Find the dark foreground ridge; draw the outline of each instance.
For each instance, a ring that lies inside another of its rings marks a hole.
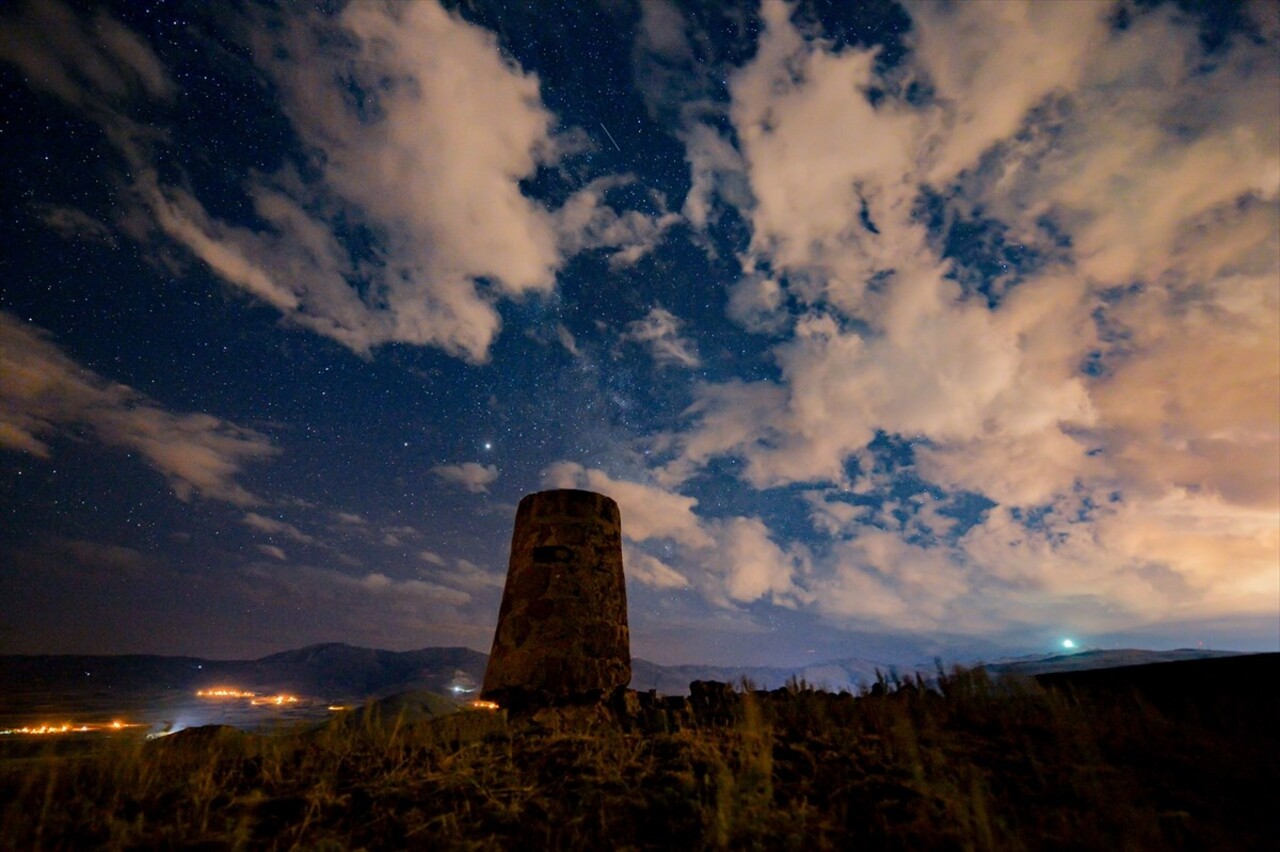
[[[785,689],[739,691],[721,683],[696,682],[688,699],[622,691],[610,703],[546,707],[523,714],[475,710],[449,712],[447,704],[421,692],[373,703],[315,728],[265,735],[202,727],[154,741],[122,737],[76,753],[17,754],[9,743],[0,767],[0,848],[509,849],[513,848],[1096,849],[1271,849],[1278,842],[1272,797],[1280,782],[1274,685],[1280,654],[1206,661],[1183,680],[1191,699],[1167,704],[1151,700],[1184,664],[1162,664],[1108,679],[990,678],[985,672],[954,670],[933,680],[883,678],[862,696],[816,691],[797,681]],[[1200,690],[1215,683],[1227,707],[1252,702],[1259,711],[1210,720]]]

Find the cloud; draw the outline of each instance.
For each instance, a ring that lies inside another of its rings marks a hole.
[[[574,337],[570,330],[562,324],[558,323],[555,328],[557,339],[560,343],[570,354],[576,358],[581,357],[582,354]]]
[[[752,330],[795,329],[793,338],[774,347],[781,383],[704,385],[695,392],[694,428],[672,438],[683,450],[667,474],[676,479],[718,454],[745,457],[745,477],[759,487],[807,481],[842,481],[845,461],[880,431],[925,437],[922,469],[944,482],[1021,504],[1050,498],[1082,476],[1107,475],[1093,453],[1109,440],[1119,450],[1120,399],[1130,400],[1129,412],[1159,412],[1162,407],[1135,402],[1141,392],[1190,385],[1179,407],[1221,446],[1224,435],[1249,435],[1245,449],[1275,446],[1275,432],[1262,417],[1274,407],[1273,360],[1261,354],[1275,339],[1276,132],[1250,105],[1273,101],[1274,75],[1254,73],[1266,52],[1251,46],[1210,74],[1189,74],[1197,33],[1162,14],[1149,14],[1133,32],[1108,33],[1096,11],[1022,4],[920,5],[919,73],[931,74],[939,99],[921,108],[890,97],[874,105],[864,93],[878,81],[869,51],[830,52],[796,32],[782,3],[764,7],[766,27],[757,57],[731,77],[732,113],[756,201],[748,266],[763,265],[772,275],[750,273],[731,293],[730,312]],[[961,185],[961,193],[1003,216],[1030,240],[1044,215],[1079,224],[1073,254],[1078,267],[1044,270],[1011,290],[996,311],[964,294],[914,211],[920,184],[978,166],[979,154],[987,158]],[[1224,370],[1239,378],[1227,412],[1189,402],[1221,394],[1183,367],[1207,332]],[[1100,310],[1135,340],[1101,380],[1079,367],[1101,348]],[[1099,285],[1171,264],[1174,289],[1148,286],[1141,296],[1106,305]],[[1042,149],[1034,132],[1013,138],[1046,97],[1078,101]],[[969,36],[987,26],[1004,31],[1008,50],[988,51]],[[1030,75],[1010,74],[1010,68],[1045,50],[1051,55]],[[1198,311],[1180,310],[1182,302],[1207,285],[1212,294]],[[1062,13],[1080,18],[1067,39],[1052,40]],[[961,37],[938,47],[936,31],[952,25]],[[1146,439],[1170,428],[1168,416],[1155,416]],[[1252,330],[1238,344],[1226,339],[1237,323]],[[1186,115],[1185,128],[1170,128],[1160,114]],[[1106,49],[1106,61],[1082,62],[1093,49]],[[1152,439],[1137,443],[1164,456]],[[788,309],[783,288],[801,307]]]
[[[730,287],[727,314],[734,321],[749,331],[760,333],[781,332],[789,320],[783,309],[784,290],[777,279],[765,274],[752,271],[746,273]]]
[[[686,147],[686,158],[690,165],[691,185],[681,212],[695,229],[704,229],[718,220],[717,198],[744,211],[751,208],[755,202],[746,173],[746,165],[741,155],[729,140],[707,124],[699,123],[692,126],[683,137]]]
[[[111,382],[71,360],[38,329],[0,311],[0,445],[46,458],[54,452],[47,441],[54,436],[71,436],[77,428],[86,428],[101,444],[138,453],[146,464],[164,475],[177,497],[185,501],[196,495],[244,506],[262,502],[236,481],[245,463],[271,458],[278,452],[267,436],[204,413],[173,413],[132,388]]]
[[[286,522],[264,516],[254,512],[248,512],[242,519],[242,523],[260,532],[265,533],[270,536],[282,536],[298,543],[309,544],[315,543],[314,537],[304,533],[295,526]]]
[[[670,125],[685,147],[685,158],[689,162],[691,184],[681,211],[686,220],[698,233],[719,221],[722,207],[716,202],[724,202],[744,210],[753,203],[742,158],[732,142],[716,128],[723,125],[726,111],[718,96],[729,66],[717,42],[731,32],[741,38],[747,37],[749,11],[726,4],[719,8],[705,7],[697,15],[704,26],[717,30],[715,37],[686,19],[679,8],[666,0],[640,3],[640,17],[632,58],[637,87],[652,117],[664,124]],[[708,240],[705,245],[714,256],[715,249]]]
[[[926,180],[939,186],[973,164],[987,148],[1014,135],[1021,127],[1028,111],[1054,92],[1072,90],[1101,51],[1106,47],[1109,4],[1095,4],[1083,7],[1064,3],[1006,2],[1002,0],[973,0],[963,3],[914,2],[908,5],[917,37],[914,53],[934,90],[939,112]]]
[[[559,462],[543,470],[542,479],[548,488],[579,488],[605,494],[617,502],[623,519],[622,533],[625,538],[635,542],[657,539],[670,539],[678,543],[695,548],[709,547],[715,542],[692,510],[699,501],[651,485],[614,479],[603,471],[585,468],[575,462]]]
[[[542,472],[546,487],[589,489],[617,500],[622,519],[622,534],[632,561],[626,562],[628,573],[641,583],[661,590],[695,585],[709,602],[730,607],[765,599],[786,607],[808,598],[795,579],[807,570],[808,554],[795,545],[783,549],[774,542],[762,519],[749,517],[701,518],[693,511],[699,501],[658,486],[613,478],[602,470],[588,469],[574,462],[558,462]],[[653,555],[646,548],[664,548],[682,567],[676,567]]]
[[[624,545],[623,556],[626,576],[648,587],[662,590],[675,589],[687,589],[690,585],[688,578],[661,560],[631,545]]]
[[[100,10],[89,20],[80,17],[60,2],[25,3],[22,15],[8,19],[0,30],[0,58],[19,66],[31,86],[79,107],[95,110],[105,108],[97,99],[120,101],[140,92],[155,98],[168,98],[175,92],[175,85],[154,53],[136,36],[106,12]]]
[[[491,298],[479,292],[477,279],[488,279],[502,297],[551,290],[561,258],[553,215],[523,195],[517,183],[553,154],[552,115],[540,102],[538,80],[503,57],[493,35],[428,2],[402,6],[354,5],[330,22],[316,17],[286,17],[279,43],[259,42],[256,52],[283,90],[286,111],[306,141],[324,150],[324,189],[358,212],[383,239],[386,256],[381,267],[355,270],[374,279],[377,303],[355,301],[349,345],[399,341],[435,345],[473,360],[483,360],[500,323]],[[319,227],[330,237],[328,223],[303,215],[276,218],[292,233]],[[347,80],[367,101],[356,109],[339,80]]]
[[[893,477],[867,473],[867,446],[882,433],[911,440],[909,474],[950,493],[976,492],[999,505],[953,544],[913,539],[924,529],[945,538],[963,529],[934,506],[917,509],[910,523],[878,530],[890,511],[811,496],[812,522],[832,543],[807,556],[778,545],[776,592],[844,623],[981,633],[1068,617],[1102,630],[1276,605],[1280,495],[1280,114],[1280,63],[1273,39],[1244,39],[1206,60],[1194,26],[1166,9],[1142,12],[1127,29],[1109,29],[1103,7],[1016,3],[914,4],[912,49],[902,64],[882,74],[871,51],[808,40],[792,26],[790,5],[763,4],[764,29],[755,57],[729,75],[730,113],[742,165],[719,159],[750,182],[741,209],[753,227],[740,281],[730,289],[729,316],[749,331],[783,337],[770,345],[776,379],[696,384],[684,426],[660,437],[657,482],[675,489],[721,458],[739,460],[742,479],[757,489],[816,485],[814,495],[856,492],[888,499]],[[962,269],[944,228],[956,216],[984,217],[1004,228],[1004,240],[1037,258],[1000,279]],[[722,585],[748,593],[771,585],[763,569]],[[921,212],[926,190],[946,208],[940,225]],[[709,193],[710,179],[690,153],[692,181]],[[904,96],[914,83],[928,94],[914,101]]]
[[[733,603],[749,603],[763,599],[792,608],[800,601],[809,601],[809,596],[796,584],[797,576],[808,571],[808,554],[799,545],[783,549],[774,542],[766,525],[758,518],[736,517],[715,521],[710,524],[716,542],[715,546],[706,556],[711,574],[718,582],[710,591],[711,600],[722,605]]]
[[[791,271],[793,289],[804,300],[828,299],[847,312],[856,313],[867,284],[878,271],[897,268],[915,256],[916,231],[896,226],[908,224],[915,191],[913,152],[924,127],[915,109],[887,101],[874,107],[865,93],[875,83],[873,54],[855,49],[833,54],[805,41],[789,20],[792,7],[778,2],[761,6],[765,27],[755,59],[730,77],[730,118],[737,133],[754,204],[749,211],[752,228],[748,262],[767,261],[776,269]],[[868,228],[858,213],[863,210],[874,227]]]
[[[68,240],[82,240],[102,243],[113,248],[117,245],[115,236],[111,229],[105,224],[75,208],[44,204],[34,205],[34,211],[45,224]]]
[[[458,558],[455,562],[455,569],[449,573],[441,572],[438,577],[441,583],[460,588],[476,595],[488,595],[502,589],[505,583],[505,572],[491,571],[465,559]]]
[[[459,464],[434,466],[431,471],[443,480],[460,486],[471,493],[482,493],[487,492],[488,488],[498,477],[498,469],[493,465],[486,466],[473,462]]]
[[[942,549],[931,549],[909,544],[893,533],[865,528],[854,538],[841,541],[834,549],[814,583],[814,599],[820,612],[844,623],[871,625],[910,631],[939,631],[981,633],[1006,627],[1005,622],[982,620],[983,604],[970,598],[970,572]]]
[[[262,553],[280,561],[287,561],[287,554],[283,549],[275,545],[265,544],[259,544],[255,547]]]
[[[497,610],[496,591],[481,597],[434,580],[396,577],[385,571],[345,572],[305,564],[255,562],[245,565],[228,589],[234,600],[257,611],[267,610],[295,620],[290,626],[298,644],[314,641],[332,641],[333,636],[369,647],[406,650],[437,645],[466,644],[476,648],[487,647],[493,632],[492,614]]]
[[[134,548],[81,539],[54,539],[37,545],[35,550],[42,550],[64,564],[68,578],[94,583],[98,582],[111,583],[145,581],[154,577],[161,568],[154,559]]]
[[[605,248],[612,249],[609,260],[610,268],[619,268],[633,265],[657,246],[666,230],[682,219],[678,214],[667,212],[652,216],[633,209],[620,214],[605,203],[606,192],[613,188],[623,186],[630,182],[630,178],[615,176],[597,179],[572,195],[554,214],[564,254],[572,255],[591,249]]]
[[[391,342],[433,346],[472,362],[484,362],[501,325],[496,302],[551,291],[567,252],[612,248],[614,265],[631,264],[650,251],[678,215],[614,211],[603,195],[626,178],[602,178],[580,190],[557,212],[525,196],[519,184],[541,165],[553,164],[576,143],[573,129],[553,136],[556,119],[541,102],[538,80],[503,55],[493,34],[432,3],[351,5],[336,15],[260,11],[250,28],[253,54],[276,87],[308,161],[245,179],[245,200],[263,226],[229,223],[210,213],[192,186],[160,177],[159,151],[168,147],[166,131],[139,120],[145,100],[176,98],[177,88],[144,42],[104,13],[87,22],[56,0],[50,0],[5,29],[0,56],[21,66],[33,86],[53,94],[98,122],[128,163],[126,233],[146,242],[159,234],[181,246],[222,280],[279,311],[288,322],[332,339],[362,355]],[[363,248],[346,237],[354,228],[368,239]]]
[[[694,369],[702,364],[693,342],[679,334],[684,322],[663,307],[653,307],[644,318],[629,323],[621,339],[646,345],[658,365],[677,365]]]
[[[422,538],[422,534],[414,527],[407,525],[394,525],[381,528],[381,542],[384,546],[399,548],[405,546],[406,540],[414,540]]]

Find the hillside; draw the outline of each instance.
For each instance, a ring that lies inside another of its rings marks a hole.
[[[519,716],[503,711],[449,711],[448,705],[420,692],[380,702],[368,712],[349,712],[321,726],[262,736],[223,727],[195,728],[155,741],[121,735],[101,746],[33,751],[20,741],[0,741],[0,850],[38,848],[338,848],[935,849],[1274,849],[1279,839],[1271,800],[1280,782],[1273,686],[1280,654],[1163,663],[1127,669],[993,680],[983,671],[952,671],[924,690],[914,680],[875,696],[856,697],[797,688],[743,694],[701,684],[692,700],[635,698],[624,707],[567,709]],[[1206,724],[1198,700],[1160,707],[1127,688],[1151,679],[1193,698],[1206,684],[1229,682],[1224,705],[1259,709],[1236,724]],[[1045,688],[1049,678],[1074,682]]]

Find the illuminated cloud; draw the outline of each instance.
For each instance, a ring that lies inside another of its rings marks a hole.
[[[556,227],[561,236],[561,245],[566,255],[573,255],[587,250],[600,248],[611,249],[609,260],[611,268],[631,266],[655,248],[666,230],[682,219],[678,214],[666,212],[654,217],[632,209],[620,214],[605,202],[607,190],[627,185],[632,180],[622,177],[599,178],[572,195],[555,213]]]
[[[280,536],[301,544],[310,544],[315,542],[314,537],[304,533],[292,524],[272,518],[253,512],[248,512],[242,519],[242,523],[253,529],[271,536]]]
[[[617,502],[623,518],[623,536],[631,541],[640,542],[652,539],[669,539],[689,547],[700,548],[712,546],[713,540],[693,511],[698,501],[656,486],[614,479],[602,470],[588,469],[576,462],[558,462],[543,471],[542,479],[547,488],[579,488],[607,494]]]
[[[804,653],[812,636],[912,635],[912,649],[947,634],[967,648],[1022,645],[1052,622],[1054,641],[1242,621],[1274,644],[1280,537],[1280,15],[1274,3],[1233,4],[1230,18],[1179,3],[908,2],[903,4],[682,4],[661,0],[534,20],[486,5],[348,3],[328,12],[257,5],[199,22],[164,48],[140,11],[136,34],[108,14],[49,0],[5,11],[0,56],[35,94],[17,91],[15,127],[33,139],[58,120],[80,128],[68,145],[48,147],[66,174],[91,174],[74,192],[41,177],[36,156],[12,169],[26,201],[9,247],[32,271],[12,281],[14,315],[0,315],[0,445],[21,462],[20,501],[49,457],[62,468],[68,441],[138,456],[179,494],[233,502],[215,521],[188,510],[166,539],[174,564],[209,559],[208,592],[240,570],[221,602],[227,612],[294,613],[295,639],[487,646],[511,515],[522,492],[541,486],[596,489],[619,500],[639,643],[703,634],[696,656],[729,635]],[[189,106],[208,96],[189,69],[223,73],[199,49],[164,67],[201,27],[237,46],[226,81],[255,93],[218,115],[262,117],[269,135],[212,127]],[[188,329],[201,354],[176,359],[184,395],[229,418],[185,413],[75,363],[169,356]],[[209,313],[137,344],[111,338],[111,318],[169,320],[180,298]],[[102,581],[133,556],[58,543],[30,564],[62,560]],[[249,464],[272,456],[287,441],[289,464],[273,467],[271,505],[247,489]],[[584,71],[580,25],[617,28]],[[503,441],[500,471],[465,448],[480,435]],[[15,317],[21,312],[53,324],[62,343]],[[272,439],[232,422],[270,422]],[[299,559],[323,548],[324,568]]]
[[[1274,45],[1241,40],[1206,68],[1193,25],[1162,9],[1139,17],[1127,30],[1110,29],[1100,6],[1000,3],[912,4],[914,53],[884,80],[868,50],[831,50],[795,29],[788,4],[763,4],[766,28],[754,59],[730,75],[731,118],[738,135],[753,227],[742,280],[730,290],[729,315],[750,331],[791,335],[771,348],[779,379],[696,385],[685,428],[665,434],[659,481],[676,488],[721,458],[739,459],[742,479],[757,489],[804,485],[862,494],[881,488],[857,461],[880,433],[913,439],[913,472],[946,491],[976,493],[999,505],[957,542],[912,543],[907,529],[875,528],[868,507],[818,500],[812,522],[836,541],[804,570],[787,572],[826,615],[855,622],[979,632],[1029,624],[1068,601],[1080,620],[1100,629],[1271,608],[1279,594],[1280,368],[1280,126],[1280,85]],[[1009,237],[1056,259],[992,285],[991,298],[974,293],[919,209],[921,192],[932,187],[953,217],[982,212],[1008,228]],[[912,79],[928,81],[934,94],[920,105],[892,95]],[[708,174],[690,157],[699,206]],[[873,103],[872,87],[891,92]]]
[[[255,546],[260,552],[275,559],[286,562],[288,558],[286,552],[281,548],[275,545],[265,544],[259,544]]]
[[[224,281],[278,310],[289,321],[365,355],[381,344],[396,342],[434,346],[471,361],[484,362],[501,324],[495,302],[553,290],[566,255],[595,248],[609,248],[614,266],[630,265],[651,250],[679,215],[615,211],[603,195],[625,178],[601,178],[578,191],[557,211],[525,197],[519,183],[579,144],[573,131],[554,136],[555,117],[542,105],[537,76],[526,73],[502,54],[493,35],[430,2],[396,5],[353,4],[333,18],[288,11],[255,31],[255,55],[283,94],[284,108],[316,166],[251,175],[242,186],[246,200],[265,229],[221,220],[185,185],[162,178],[157,162],[165,135],[136,120],[138,102],[172,97],[176,89],[157,58],[143,42],[104,12],[88,23],[57,1],[38,5],[0,40],[0,56],[23,68],[31,85],[55,95],[100,123],[128,163],[131,177],[123,193],[137,208],[122,215],[121,228],[148,242],[160,234],[180,245]],[[358,256],[340,235],[353,222],[377,240],[369,257]],[[61,228],[71,221],[64,214],[51,224]]]
[[[458,485],[471,493],[485,493],[489,486],[498,479],[498,471],[495,465],[483,465],[473,462],[458,464],[437,466],[432,468],[432,472],[442,480]]]
[[[1,446],[46,458],[54,452],[48,440],[75,435],[77,429],[86,429],[102,444],[139,455],[146,464],[164,475],[177,498],[186,501],[197,495],[240,505],[252,505],[261,501],[236,481],[245,463],[271,458],[278,452],[267,436],[204,413],[173,413],[134,389],[110,381],[75,363],[38,329],[0,311],[0,441]]]
[[[1067,3],[1005,2],[1001,0],[973,0],[963,3],[914,2],[908,6],[917,33],[915,53],[922,70],[936,90],[937,116],[931,143],[937,148],[928,152],[927,181],[939,186],[974,164],[986,149],[1017,134],[1031,109],[1052,93],[1073,90],[1099,53],[1108,49],[1107,18],[1112,8],[1102,3],[1082,7]]]
[[[642,344],[648,347],[655,361],[660,365],[676,365],[695,369],[702,364],[693,342],[679,334],[683,324],[678,317],[661,307],[653,307],[644,318],[629,323],[621,339]]]
[[[690,585],[688,578],[659,559],[643,551],[629,545],[623,545],[623,555],[626,577],[649,587],[657,589],[687,589]]]
[[[736,517],[704,520],[693,511],[699,501],[655,485],[616,479],[601,471],[570,462],[559,462],[542,472],[545,485],[556,488],[582,488],[607,494],[617,501],[623,521],[622,533],[627,546],[629,576],[658,590],[696,585],[707,599],[718,605],[731,607],[764,599],[788,607],[808,597],[796,584],[796,575],[807,570],[808,556],[800,546],[781,547],[775,543],[760,518]],[[670,543],[679,565],[692,566],[685,572],[648,552],[645,546],[658,547]]]
[[[176,87],[158,59],[145,43],[106,12],[100,10],[89,20],[80,17],[60,2],[26,3],[22,15],[6,21],[0,32],[0,58],[17,65],[23,72],[29,85],[55,96],[70,104],[92,110],[109,108],[98,100],[121,101],[139,92],[165,99],[173,94]]]

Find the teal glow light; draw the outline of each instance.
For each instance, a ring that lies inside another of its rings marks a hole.
[[[1069,650],[1076,648],[1076,643],[1072,639],[1068,638],[1062,641],[1062,647]]]

